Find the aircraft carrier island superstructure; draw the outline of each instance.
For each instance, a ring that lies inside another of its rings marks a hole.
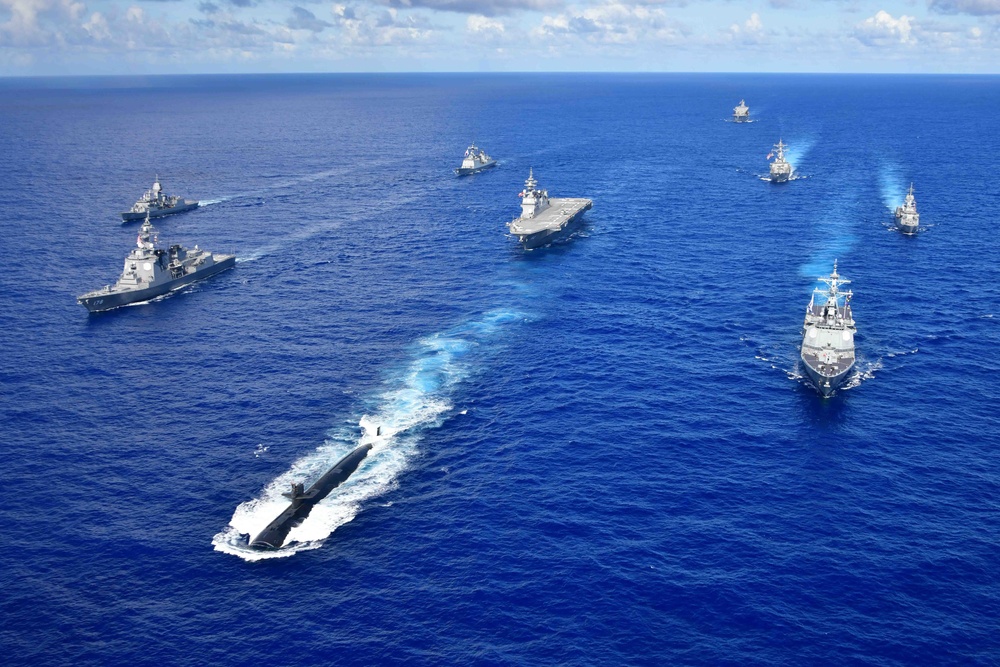
[[[546,190],[537,189],[538,184],[531,169],[524,189],[519,195],[521,199],[521,216],[509,223],[508,227],[511,234],[516,236],[526,249],[536,248],[549,243],[572,231],[584,212],[592,207],[592,200],[584,198],[550,198]]]

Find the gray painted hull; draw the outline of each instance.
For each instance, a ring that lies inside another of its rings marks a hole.
[[[586,206],[571,217],[567,221],[561,228],[542,230],[533,234],[519,235],[518,238],[525,249],[534,249],[546,245],[569,235],[579,227],[583,216],[584,211],[589,210],[592,206]]]
[[[828,397],[834,393],[841,385],[854,367],[854,363],[839,374],[832,376],[824,375],[812,368],[808,362],[802,360],[807,375],[816,387],[824,397]]]
[[[455,173],[459,176],[464,176],[473,174],[495,167],[497,163],[495,160],[478,167],[470,168],[456,168]]]
[[[770,179],[772,183],[783,183],[788,181],[790,177],[790,174],[784,173],[778,174],[771,174]]]
[[[188,211],[196,208],[200,205],[198,201],[185,200],[183,204],[171,208],[150,210],[148,215],[151,219]],[[121,215],[123,222],[127,222],[145,220],[146,213],[123,212]]]
[[[114,309],[128,304],[147,301],[235,266],[235,255],[218,261],[210,267],[168,282],[144,289],[121,292],[96,292],[78,297],[78,302],[83,305],[91,312],[102,312]]]
[[[908,235],[914,235],[918,230],[918,225],[907,225],[900,222],[898,225],[899,228],[902,233]]]

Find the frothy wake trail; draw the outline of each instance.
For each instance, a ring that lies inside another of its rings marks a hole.
[[[806,139],[791,143],[785,152],[786,160],[792,165],[793,171],[793,176],[797,176],[797,172],[801,169],[801,164],[814,146],[816,142],[814,139]]]
[[[497,310],[443,332],[426,337],[417,342],[411,362],[388,386],[384,392],[373,398],[374,410],[360,417],[361,436],[355,429],[336,429],[321,446],[293,463],[290,469],[270,482],[257,497],[238,506],[226,528],[213,537],[214,549],[250,561],[291,556],[299,551],[318,548],[332,532],[355,517],[365,502],[395,488],[397,479],[417,452],[423,434],[427,429],[439,427],[454,413],[453,402],[456,388],[474,369],[469,354],[495,338],[500,328],[525,319],[525,314],[510,310]],[[255,536],[283,511],[289,502],[281,495],[294,481],[308,485],[358,445],[371,443],[373,448],[356,472],[315,507],[304,522],[290,531],[286,545],[277,551],[257,551],[248,549],[246,535]]]
[[[891,211],[895,211],[895,209],[903,204],[907,190],[907,185],[900,168],[895,164],[890,162],[886,162],[881,165],[879,173],[879,179],[880,193],[885,206]]]

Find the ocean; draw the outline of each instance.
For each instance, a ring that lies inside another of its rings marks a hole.
[[[3,437],[0,651],[9,665],[879,665],[1000,665],[1000,361],[998,240],[992,224],[998,199],[1000,76],[401,74],[0,79],[0,421]],[[91,316],[74,297],[115,281],[138,230],[118,218],[158,176],[166,192],[200,200],[200,209],[155,221],[161,240],[238,255],[236,268],[147,303]],[[826,400],[810,385],[797,361],[802,319],[813,289],[836,261],[854,292],[858,362],[845,387]],[[310,482],[379,425],[385,435],[352,478],[319,505],[279,552],[250,552],[245,539],[280,513],[289,482]],[[549,247],[525,252],[506,232],[529,169],[553,197],[589,197],[595,202],[577,233]],[[463,179],[452,172],[473,140],[499,160],[498,168]],[[892,212],[913,182],[922,230],[910,238],[895,230]],[[779,186],[763,180],[771,146],[786,142],[795,179]],[[743,97],[754,123],[728,122]]]

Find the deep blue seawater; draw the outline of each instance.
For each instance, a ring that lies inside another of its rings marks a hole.
[[[740,75],[340,75],[1,80],[0,88],[0,422],[2,426],[0,660],[9,665],[1000,665],[1000,250],[997,233],[1000,77]],[[89,316],[74,297],[115,280],[136,233],[117,219],[159,173],[166,191],[202,200],[203,208],[157,222],[162,239],[239,255],[237,268],[149,304]],[[802,378],[797,362],[800,325],[816,276],[830,272],[834,258],[855,291],[859,369],[845,388],[826,401]],[[386,435],[355,476],[298,528],[299,546],[258,561],[240,549],[239,533],[268,523],[289,480],[307,481],[358,443],[361,423],[384,426]],[[553,196],[589,196],[595,203],[578,235],[552,247],[525,253],[505,232],[530,166]],[[894,231],[891,211],[913,181],[924,228],[912,239]],[[762,181],[768,150],[781,137],[800,178],[781,187]],[[461,180],[451,172],[473,139],[501,161],[497,169]],[[725,122],[744,97],[756,123]]]

